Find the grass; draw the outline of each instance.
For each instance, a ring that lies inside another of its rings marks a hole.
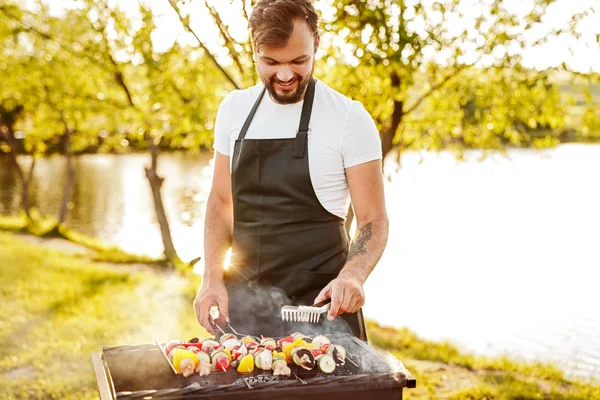
[[[102,264],[46,249],[6,232],[0,232],[0,353],[0,398],[9,400],[34,398],[53,399],[97,399],[97,388],[91,360],[91,353],[102,351],[102,346],[148,343],[158,340],[165,341],[175,338],[205,337],[206,333],[197,324],[191,304],[194,293],[200,283],[200,277],[180,272],[163,272]],[[409,330],[384,327],[370,320],[367,327],[372,344],[390,352],[403,361],[417,380],[417,389],[405,390],[405,398],[421,400],[430,399],[500,399],[505,400],[550,399],[567,400],[600,399],[600,386],[570,381],[555,366],[532,363],[520,363],[505,358],[495,359],[464,354],[449,343],[439,343],[421,339]]]
[[[128,271],[124,268],[111,268],[29,244],[9,234],[0,232],[0,348],[0,390],[2,399],[42,398],[47,399],[97,399],[96,383],[91,362],[91,353],[102,351],[102,346],[128,344],[151,343],[156,339],[165,341],[174,338],[187,338],[207,334],[197,325],[191,304],[190,287],[198,287],[199,277],[184,277],[180,274],[145,271]]]
[[[585,383],[567,379],[562,371],[555,365],[536,362],[519,362],[506,357],[486,357],[461,353],[454,345],[447,342],[434,342],[420,338],[408,329],[400,329],[381,326],[373,321],[367,321],[367,328],[371,344],[390,353],[404,362],[417,380],[417,389],[406,391],[406,398],[419,400],[432,399],[473,400],[477,399],[498,400],[523,400],[532,399],[583,400],[600,399],[600,385],[596,382]]]

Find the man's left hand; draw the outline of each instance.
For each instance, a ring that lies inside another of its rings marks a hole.
[[[328,320],[332,320],[343,313],[356,313],[364,305],[365,299],[362,280],[352,272],[348,271],[342,271],[339,275],[326,286],[319,294],[314,301],[315,304],[325,300],[331,298],[331,302],[328,315]]]

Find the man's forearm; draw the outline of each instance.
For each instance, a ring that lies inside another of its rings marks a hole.
[[[217,196],[209,196],[206,209],[205,221],[204,240],[205,266],[204,279],[209,280],[217,279],[218,280],[223,280],[223,268],[226,254],[232,244],[233,216],[232,206],[222,201]]]
[[[361,221],[351,245],[346,263],[341,273],[351,273],[358,278],[364,283],[381,257],[387,243],[389,226],[389,222],[386,215],[366,219],[365,221]]]

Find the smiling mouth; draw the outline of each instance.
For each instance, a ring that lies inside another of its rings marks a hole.
[[[293,80],[293,81],[285,83],[281,82],[276,82],[276,83],[282,90],[287,91],[291,90],[295,85],[297,81],[295,80]]]

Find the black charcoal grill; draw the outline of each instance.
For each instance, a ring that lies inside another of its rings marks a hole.
[[[345,335],[331,335],[331,342],[346,347],[348,358],[344,366],[340,366],[330,375],[316,370],[309,371],[293,366],[291,376],[274,376],[268,371],[255,370],[253,374],[241,374],[232,369],[226,372],[215,372],[203,377],[195,374],[187,378],[174,374],[169,363],[157,344],[104,347],[103,352],[92,354],[101,400],[132,399],[144,400],[161,399],[216,399],[241,398],[250,400],[259,399],[345,399],[402,399],[403,388],[414,388],[417,382],[399,363],[397,368],[392,366],[379,351],[356,338]]]

